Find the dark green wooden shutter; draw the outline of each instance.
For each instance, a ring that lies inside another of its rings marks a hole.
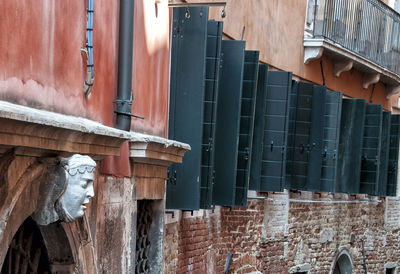
[[[243,77],[245,41],[222,40],[221,66],[217,108],[217,118],[215,148],[215,182],[213,190],[213,200],[215,205],[230,206],[235,205],[236,171],[237,164],[240,122],[241,104]]]
[[[379,169],[378,190],[377,195],[382,196],[386,196],[387,188],[388,167],[389,155],[390,135],[391,113],[390,111],[384,111],[383,114],[382,121],[381,142],[381,146],[379,160]]]
[[[219,72],[222,37],[222,31],[223,23],[218,21],[209,21],[208,24],[207,32],[206,69],[205,95],[204,104],[203,134],[202,147],[201,181],[200,204],[200,208],[207,209],[211,208],[212,204],[212,190],[214,178],[214,150],[217,107]]]
[[[241,102],[240,125],[238,148],[237,170],[236,175],[235,206],[246,206],[247,202],[247,195],[250,172],[249,174],[252,143],[254,124],[255,102],[257,87],[258,71],[259,51],[250,51],[246,50],[244,60],[243,85]]]
[[[400,115],[391,115],[390,137],[389,160],[388,165],[387,188],[387,196],[396,196],[397,184],[398,162],[399,145],[400,131]]]
[[[309,149],[309,158],[307,176],[307,186],[306,190],[311,191],[324,191],[321,188],[321,173],[316,171],[322,170],[322,161],[323,141],[325,110],[326,90],[326,86],[321,86],[313,85],[312,101],[311,122],[310,134]]]
[[[180,209],[195,210],[199,208],[200,204],[200,178],[203,126],[203,107],[206,63],[205,65],[206,55],[207,28],[208,8],[202,7],[190,8],[190,18],[185,17],[186,8],[174,8],[172,32],[171,59],[170,103],[169,116],[169,125],[168,138],[190,144],[192,149],[186,153],[181,164],[174,164],[169,169],[169,178],[167,182],[166,208],[173,209]]]
[[[259,65],[258,79],[256,99],[256,103],[254,121],[253,140],[251,158],[250,174],[249,189],[252,190],[260,191],[260,183],[261,169],[263,150],[264,126],[265,122],[266,100],[266,94],[268,75],[268,65],[264,64]]]
[[[362,153],[361,171],[360,180],[360,193],[363,193],[371,195],[377,195],[378,188],[379,170],[379,160],[381,143],[382,117],[383,110],[382,105],[378,105],[368,104],[366,107],[366,112],[364,126],[363,148]]]
[[[363,145],[364,122],[366,103],[364,99],[343,99],[342,105],[341,122],[339,144],[338,166],[337,171],[337,180],[336,191],[344,193],[359,193],[360,186],[361,154]]]
[[[290,179],[290,188],[293,189],[313,191],[320,191],[320,184],[321,172],[315,172],[321,170],[322,164],[323,123],[325,111],[325,105],[326,87],[322,86],[316,86],[312,84],[300,82],[297,88],[297,99],[294,129],[294,135],[292,147],[290,151],[292,154],[291,158]]]
[[[288,137],[287,141],[286,156],[286,174],[284,183],[286,189],[291,189],[292,185],[294,185],[292,176],[293,172],[293,160],[295,148],[294,145],[296,136],[295,132],[297,109],[297,99],[299,82],[294,80],[292,82],[292,87],[290,91],[289,115]]]
[[[258,191],[283,191],[283,183],[285,179],[286,161],[286,148],[288,135],[290,94],[292,78],[291,72],[279,71],[269,71],[268,76],[266,94],[266,103],[264,119],[263,149],[261,175]]]
[[[339,143],[340,129],[340,125],[342,102],[342,93],[340,92],[331,91],[326,93],[325,104],[324,131],[322,156],[321,185],[320,190],[326,192],[335,192],[336,188],[336,178],[338,155]]]

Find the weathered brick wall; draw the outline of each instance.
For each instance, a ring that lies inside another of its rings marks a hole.
[[[364,273],[362,245],[363,240],[368,273],[384,273],[385,262],[400,262],[398,213],[399,201],[395,199],[386,200],[344,195],[335,196],[315,193],[288,193],[276,195],[270,195],[264,199],[250,199],[247,208],[217,208],[214,213],[210,211],[202,211],[191,216],[190,213],[178,214],[175,219],[166,224],[165,236],[164,273],[222,273],[224,268],[228,252],[233,252],[233,259],[230,269],[232,273],[249,273],[255,271],[266,273],[290,273],[297,266],[307,266],[311,273],[330,273],[340,250],[346,250],[352,257],[355,273]]]

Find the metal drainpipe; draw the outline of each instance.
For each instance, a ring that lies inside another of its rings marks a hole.
[[[131,108],[133,99],[132,90],[132,70],[133,48],[134,11],[134,0],[120,0],[120,9],[119,32],[119,41],[118,64],[118,81],[116,105],[116,128],[121,130],[130,131],[131,119]]]

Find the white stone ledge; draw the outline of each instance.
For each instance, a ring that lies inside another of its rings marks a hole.
[[[376,78],[375,74],[379,74],[378,81],[381,81],[387,85],[387,97],[400,92],[400,75],[397,74],[362,56],[352,51],[345,48],[339,44],[327,39],[321,38],[304,38],[303,42],[304,48],[304,63],[308,64],[312,61],[321,58],[324,53],[328,51],[331,55],[336,56],[339,62],[344,62],[348,65],[343,67],[344,68],[335,72],[336,76],[339,76],[342,71],[345,71],[355,67],[367,75],[371,74]],[[375,81],[364,81],[363,87],[366,88]],[[350,66],[346,63],[353,61]]]
[[[174,163],[181,163],[183,157],[185,153],[191,149],[190,145],[180,142],[156,136],[133,132],[130,132],[130,156],[133,162],[150,164],[164,166],[168,166]]]
[[[21,154],[35,156],[41,156],[49,153],[66,154],[78,153],[87,154],[94,156],[98,159],[108,155],[119,155],[119,148],[123,142],[130,139],[130,133],[103,125],[94,121],[80,117],[76,117],[14,104],[4,101],[0,101],[0,154],[9,149],[15,149],[17,154]]]
[[[190,150],[191,148],[189,144],[184,143],[173,140],[168,139],[157,136],[140,133],[132,132],[130,132],[130,142],[133,143],[155,143],[163,145],[165,147],[174,147],[181,148],[186,150]]]
[[[13,120],[41,125],[49,126],[71,130],[79,131],[83,133],[90,133],[120,138],[127,140],[130,138],[129,132],[116,129],[111,127],[105,126],[100,123],[85,118],[66,115],[62,114],[15,104],[4,101],[0,101],[0,118]]]

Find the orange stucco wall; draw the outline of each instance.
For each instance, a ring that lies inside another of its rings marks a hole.
[[[86,75],[85,59],[80,50],[86,46],[86,1],[54,1],[50,0],[20,1],[0,0],[0,100],[5,100],[20,104],[67,114],[86,117],[112,126],[115,118],[113,102],[116,98],[117,78],[119,12],[119,1],[95,0],[94,5],[94,69],[95,80],[91,96],[87,99],[83,93],[83,82]],[[169,66],[169,11],[166,0],[162,0],[156,6],[153,1],[135,0],[135,12],[133,86],[134,94],[133,113],[146,118],[142,120],[133,119],[132,129],[138,131],[161,136],[166,136]]]
[[[294,75],[302,79],[313,82],[317,84],[322,84],[322,77],[319,59],[307,65],[304,64],[304,53],[303,40],[307,1],[271,0],[266,1],[252,0],[227,0],[226,13],[226,18],[221,18],[221,7],[210,7],[210,17],[216,20],[224,20],[224,33],[234,39],[241,39],[243,28],[245,26],[244,40],[246,40],[246,49],[255,50],[260,50],[260,60],[280,70],[292,71]],[[359,71],[353,70],[342,73],[340,77],[333,76],[333,61],[325,57],[322,59],[326,84],[329,89],[343,91],[346,96],[350,97],[365,98],[369,102],[371,97],[372,85],[366,90],[362,88],[362,83],[363,75]],[[385,86],[381,83],[377,83],[374,92],[372,99],[372,103],[383,104],[386,109],[391,109],[392,104],[397,106],[397,96],[393,96],[390,100],[386,100],[386,93]]]
[[[164,0],[157,4],[153,1],[144,0],[136,1],[135,14],[134,49],[133,84],[134,95],[133,114],[144,117],[144,120],[133,118],[131,129],[137,131],[166,137],[167,132],[168,110],[169,72],[169,14],[168,1]]]

